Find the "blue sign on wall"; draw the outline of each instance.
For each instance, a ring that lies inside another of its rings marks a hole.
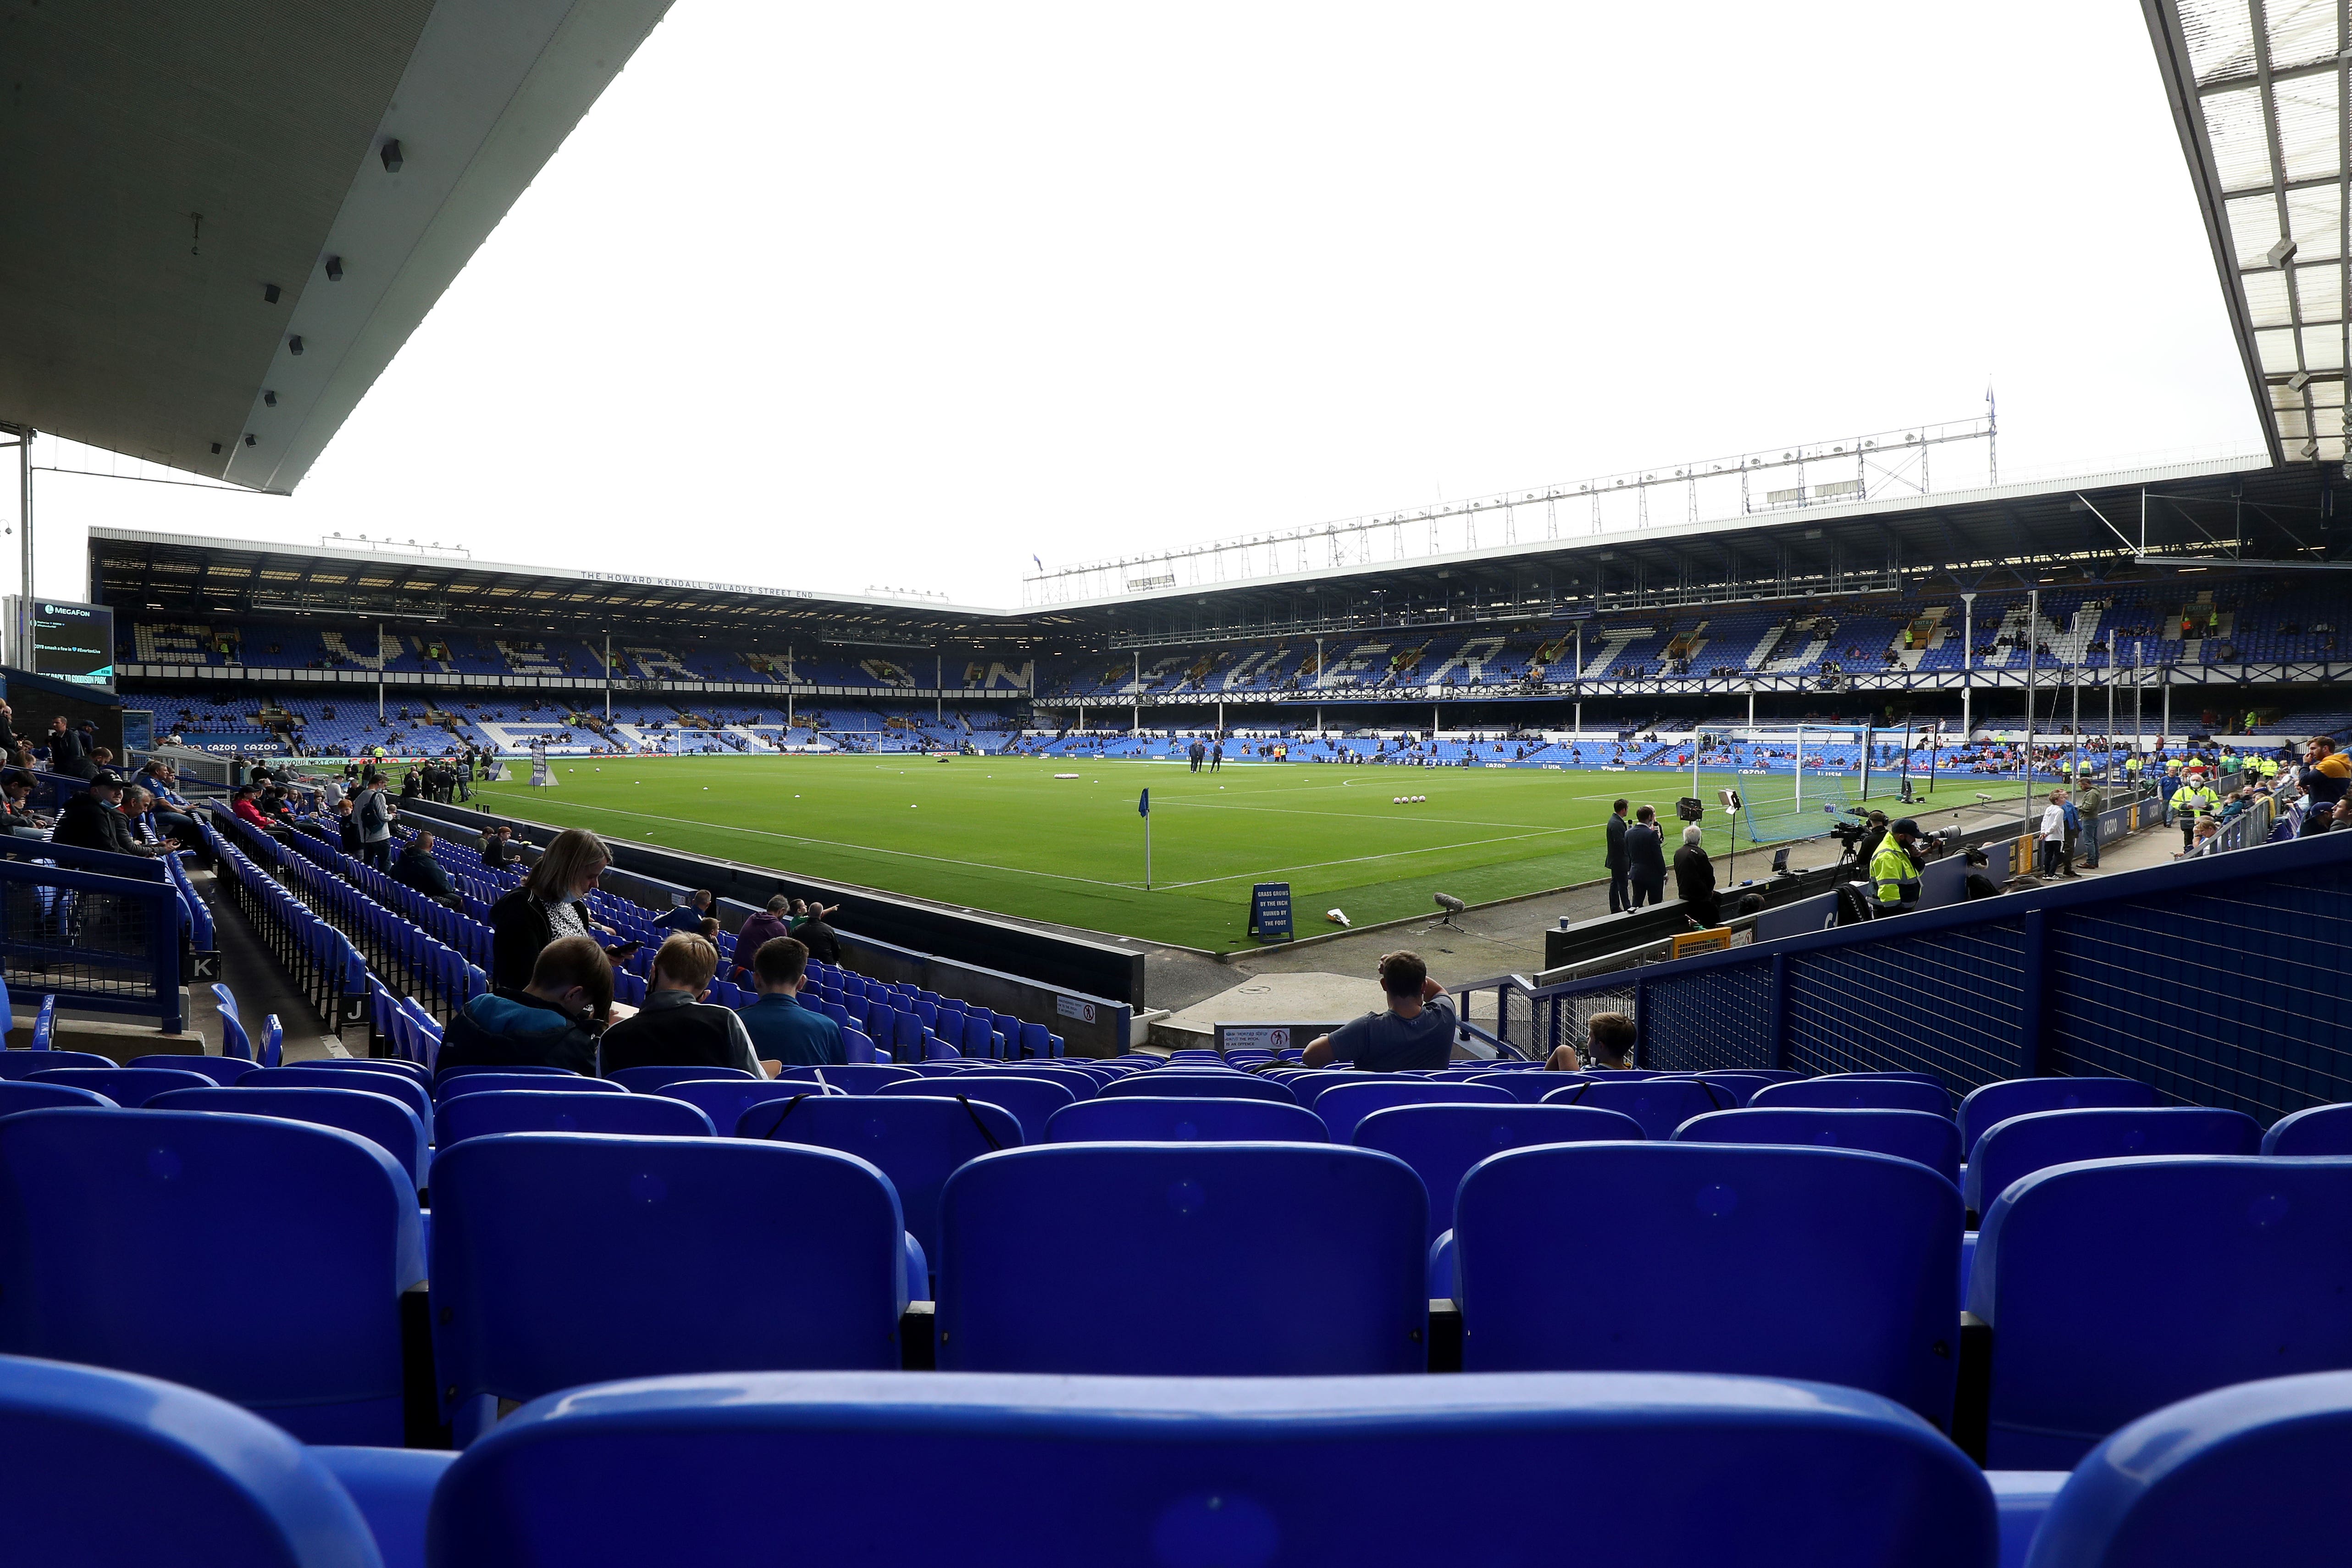
[[[1254,884],[1247,931],[1261,941],[1291,940],[1293,935],[1290,885],[1283,882]]]

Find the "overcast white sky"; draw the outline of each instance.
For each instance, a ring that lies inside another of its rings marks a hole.
[[[1988,376],[1999,391],[2005,471],[2172,450],[2258,447],[2260,436],[2141,16],[2120,4],[1538,4],[819,5],[681,0],[430,315],[290,500],[41,475],[44,588],[79,584],[87,525],[174,528],[309,542],[334,530],[464,543],[478,557],[838,590],[896,585],[1009,605],[1033,552],[1054,564],[1655,464],[1979,414]]]

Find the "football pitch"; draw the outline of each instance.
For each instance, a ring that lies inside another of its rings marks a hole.
[[[1255,945],[1244,931],[1253,882],[1289,882],[1299,936],[1332,930],[1324,912],[1337,906],[1357,925],[1433,913],[1438,890],[1475,904],[1601,878],[1602,824],[1616,796],[1658,808],[1672,850],[1680,840],[1674,803],[1691,789],[1689,773],[1230,763],[1218,774],[1165,763],[959,757],[817,755],[766,758],[552,759],[558,787],[536,790],[520,782],[477,787],[478,809],[684,851],[988,910],[1151,941],[1226,952]],[[1709,803],[1708,846],[1719,861],[1734,841],[1714,792],[1735,785],[1761,811],[1788,810],[1789,778],[1703,773],[1699,795]],[[1150,888],[1145,888],[1145,834],[1137,797],[1148,786],[1152,805]],[[1852,781],[1808,782],[1806,808]],[[1763,869],[1752,855],[1743,825],[1738,845],[1742,877]],[[1400,795],[1425,795],[1423,803],[1392,805]]]

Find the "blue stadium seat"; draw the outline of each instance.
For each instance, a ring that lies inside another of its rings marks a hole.
[[[2049,1110],[2106,1107],[2111,1108],[2154,1107],[2166,1103],[2165,1097],[2151,1086],[2135,1079],[2108,1077],[2040,1077],[1994,1081],[1972,1090],[1961,1100],[1957,1117],[1965,1159],[1971,1158],[1976,1142],[1993,1123],[2009,1117]]]
[[[754,1105],[806,1095],[842,1095],[845,1091],[807,1082],[731,1078],[720,1079],[690,1079],[672,1082],[663,1091],[664,1096],[698,1106],[709,1118],[714,1128],[721,1136],[731,1135],[743,1114]]]
[[[385,1568],[426,1568],[425,1537],[431,1499],[436,1487],[457,1457],[454,1451],[358,1447],[317,1446],[307,1450],[343,1488],[361,1512]]]
[[[117,1110],[116,1102],[96,1091],[56,1083],[26,1080],[0,1080],[0,1116],[41,1108],[78,1106]]]
[[[1566,1074],[1537,1069],[1507,1072],[1490,1072],[1466,1077],[1465,1081],[1500,1088],[1523,1103],[1539,1103],[1546,1096],[1561,1088],[1595,1080],[1580,1074]]]
[[[1996,1547],[1996,1505],[1983,1474],[1899,1406],[1856,1390],[1740,1378],[1553,1374],[1328,1380],[992,1378],[906,1373],[742,1375],[665,1379],[577,1390],[520,1410],[456,1460],[436,1496],[430,1544],[436,1568],[764,1563],[785,1548],[793,1562],[936,1568],[947,1528],[979,1559],[1039,1568],[1100,1568],[1104,1564],[1624,1563],[1793,1568],[1990,1568]],[[1514,1475],[1611,1478],[1564,1504],[1557,1487],[1496,1484]],[[759,1478],[817,1478],[782,1516]],[[920,1523],[908,1520],[909,1476],[919,1477]]]
[[[521,1401],[564,1387],[623,1377],[743,1367],[890,1368],[899,1365],[898,1321],[907,1302],[901,1214],[889,1183],[871,1163],[831,1151],[737,1140],[536,1135],[478,1138],[436,1156],[432,1255],[435,1356],[446,1412],[484,1394]]]
[[[1172,1068],[1126,1078],[1102,1087],[1097,1098],[1114,1098],[1132,1094],[1164,1097],[1253,1099],[1280,1103],[1299,1103],[1291,1088],[1262,1077],[1233,1071],[1193,1071]]]
[[[1406,1163],[1422,1178],[1429,1201],[1427,1241],[1432,1242],[1454,1226],[1454,1203],[1463,1177],[1480,1161],[1506,1150],[1544,1144],[1599,1141],[1641,1141],[1644,1136],[1639,1123],[1622,1112],[1591,1108],[1514,1103],[1507,1106],[1438,1104],[1402,1106],[1374,1111],[1356,1123],[1351,1139],[1357,1145],[1390,1154]]]
[[[2011,1469],[2068,1469],[2115,1430],[2159,1407],[2234,1382],[2352,1366],[2352,1237],[2342,1218],[2352,1207],[2352,1162],[2161,1156],[2074,1163],[2041,1170],[2008,1186],[1985,1215],[1969,1281],[1968,1308],[1991,1335],[1983,1449],[1990,1467]]]
[[[436,1106],[445,1110],[454,1100],[478,1094],[499,1092],[533,1092],[623,1094],[629,1092],[620,1083],[570,1073],[550,1074],[529,1074],[504,1072],[472,1072],[440,1079],[433,1090]]]
[[[939,1227],[940,1192],[952,1173],[967,1161],[992,1151],[1017,1147],[1024,1142],[1018,1121],[1008,1111],[985,1102],[917,1096],[812,1096],[754,1105],[741,1114],[735,1131],[738,1137],[815,1145],[861,1156],[885,1173],[898,1194],[907,1231],[917,1238],[935,1268],[940,1256]]]
[[[1058,1083],[1068,1089],[1076,1100],[1088,1100],[1095,1097],[1108,1077],[1076,1067],[1042,1061],[1024,1061],[1014,1065],[1018,1076]]]
[[[437,1145],[444,1152],[467,1139],[495,1134],[530,1132],[625,1134],[661,1137],[717,1136],[709,1116],[690,1102],[651,1094],[562,1093],[540,1089],[462,1095],[441,1104],[437,1120]]]
[[[877,1095],[952,1095],[994,1105],[1011,1113],[1020,1125],[1024,1143],[1044,1142],[1046,1124],[1055,1112],[1076,1102],[1076,1093],[1064,1084],[1003,1071],[962,1073],[949,1080],[922,1079],[882,1085]]]
[[[350,1071],[386,1073],[404,1078],[429,1091],[433,1081],[433,1074],[420,1064],[390,1058],[336,1058],[331,1057],[298,1063],[276,1064]]]
[[[2352,1104],[2332,1104],[2308,1108],[2280,1119],[2263,1137],[2261,1153],[2289,1157],[2352,1156]]]
[[[1906,1078],[1869,1078],[1854,1075],[1794,1080],[1768,1085],[1749,1096],[1748,1106],[1754,1109],[1829,1109],[1909,1110],[1951,1117],[1952,1110],[1949,1094],[1943,1087]]]
[[[241,1085],[235,1088],[184,1089],[165,1092],[149,1102],[149,1109],[266,1116],[339,1128],[383,1147],[421,1190],[427,1185],[428,1142],[424,1125],[413,1109],[393,1095],[353,1088],[251,1087]]]
[[[1055,1112],[1049,1120],[1043,1142],[1328,1142],[1327,1127],[1314,1112],[1298,1106],[1250,1099],[1129,1096],[1086,1100]]]
[[[233,1404],[168,1382],[91,1367],[6,1356],[0,1364],[0,1501],[7,1517],[7,1555],[24,1564],[182,1564],[191,1568],[357,1568],[381,1560],[363,1514],[315,1451]]]
[[[2352,1461],[2352,1372],[2329,1372],[2251,1382],[2190,1398],[2145,1415],[2114,1433],[2075,1468],[2040,1527],[2029,1563],[2038,1568],[2095,1563],[2103,1568],[2190,1568],[2242,1561],[2308,1563],[2340,1562],[2346,1552],[2342,1480]]]
[[[1754,1107],[1701,1115],[1682,1125],[1674,1135],[1675,1141],[1721,1143],[1803,1145],[1855,1149],[1912,1160],[1933,1169],[1958,1186],[1959,1179],[1959,1132],[1948,1117],[1914,1110]]]
[[[37,1110],[0,1121],[0,1351],[131,1370],[204,1389],[252,1409],[309,1442],[401,1443],[404,1435],[399,1297],[425,1278],[417,1195],[406,1172],[376,1144],[337,1130],[278,1119],[160,1110]]]
[[[98,1054],[61,1050],[0,1049],[0,1080],[20,1080],[40,1072],[63,1068],[109,1069],[118,1066],[111,1058]]]
[[[56,1083],[86,1089],[104,1096],[125,1109],[142,1106],[155,1095],[179,1089],[215,1087],[215,1080],[200,1073],[173,1069],[110,1067],[100,1068],[59,1068],[31,1074],[25,1081]]]
[[[485,1063],[456,1066],[433,1071],[430,1081],[436,1093],[445,1086],[461,1078],[479,1074],[512,1075],[575,1078],[583,1076],[564,1068],[538,1064],[494,1064]]]
[[[1369,1151],[1316,1145],[1195,1142],[1188,1144],[1068,1143],[1005,1152],[974,1160],[950,1176],[941,1200],[938,1354],[940,1370],[1204,1375],[1397,1373],[1426,1370],[1425,1201],[1420,1181],[1403,1163]]]
[[[131,1058],[126,1065],[132,1068],[152,1068],[194,1072],[206,1077],[220,1085],[233,1085],[260,1067],[256,1059],[184,1053],[181,1054],[152,1054]]]
[[[262,1069],[240,1081],[238,1088],[316,1088],[341,1090],[357,1089],[395,1098],[418,1116],[429,1143],[435,1139],[434,1106],[428,1090],[414,1079],[404,1075],[331,1070],[316,1064],[307,1064]]]
[[[700,1066],[656,1065],[622,1068],[609,1075],[609,1079],[637,1094],[659,1094],[665,1092],[667,1085],[679,1081],[706,1080],[731,1078],[752,1079],[755,1076],[742,1068]]]
[[[2003,1119],[1989,1128],[1973,1151],[1962,1192],[1970,1214],[1981,1215],[2012,1183],[2036,1171],[2059,1164],[2085,1161],[2160,1155],[2252,1156],[2261,1152],[2263,1129],[2243,1112],[2204,1107],[2158,1107],[2036,1111]]]
[[[1669,1140],[1677,1127],[1696,1116],[1734,1108],[1734,1098],[1729,1091],[1697,1081],[1674,1079],[1622,1080],[1595,1079],[1586,1082],[1567,1084],[1545,1094],[1538,1103],[1616,1110],[1633,1118],[1643,1128],[1645,1138],[1654,1141]]]
[[[1455,1205],[1465,1370],[1632,1370],[1717,1372],[1800,1377],[1869,1389],[1907,1405],[1941,1428],[1951,1421],[1957,1365],[1961,1207],[1957,1189],[1911,1161],[1846,1150],[1669,1142],[1598,1142],[1513,1150],[1481,1162],[1464,1178]],[[1567,1331],[1563,1304],[1591,1298],[1591,1331]]]
[[[1397,1106],[1446,1104],[1510,1106],[1519,1103],[1507,1090],[1488,1084],[1454,1083],[1391,1075],[1379,1075],[1365,1082],[1333,1086],[1318,1095],[1313,1110],[1326,1124],[1332,1142],[1353,1142],[1356,1127],[1365,1116]]]
[[[852,1095],[869,1095],[885,1084],[923,1077],[908,1068],[881,1064],[851,1064],[845,1067],[786,1067],[775,1081],[812,1083],[820,1081]]]

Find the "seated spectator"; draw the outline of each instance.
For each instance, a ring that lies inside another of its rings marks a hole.
[[[828,1016],[802,1007],[797,999],[804,978],[809,949],[793,937],[774,937],[761,944],[754,953],[751,966],[759,999],[738,1014],[761,1056],[789,1066],[845,1065],[845,1048],[839,1026]],[[738,953],[745,951],[739,935]]]
[[[549,942],[537,954],[526,985],[475,996],[448,1022],[436,1064],[439,1069],[460,1066],[553,1066],[593,1076],[597,1071],[598,1037],[612,1004],[613,974],[610,963],[593,940],[575,935]]]
[[[486,866],[494,867],[520,862],[520,849],[512,843],[510,827],[503,824],[485,828],[478,846],[479,852]]]
[[[793,901],[780,892],[771,898],[763,910],[747,918],[737,931],[735,950],[738,966],[749,971],[757,953],[767,942],[787,936],[792,932],[788,916]]]
[[[88,787],[75,794],[65,804],[50,838],[55,844],[125,855],[158,855],[177,847],[172,840],[157,845],[138,844],[121,808],[126,782],[118,774],[103,771],[93,777]]]
[[[841,961],[837,932],[828,924],[828,917],[838,910],[839,906],[794,900],[791,933],[807,947],[812,957],[822,963],[837,965]]]
[[[707,889],[694,891],[686,902],[677,905],[655,923],[671,930],[691,933],[698,931],[713,903],[713,894]]]
[[[2220,837],[2221,829],[2220,822],[2211,816],[2200,816],[2195,823],[2193,845],[2189,850],[2174,855],[2175,858],[2204,858],[2217,856],[2223,851]],[[2313,813],[2320,820],[2317,827],[2309,826],[2310,818],[2306,818],[2305,834],[2328,831],[2326,814]]]
[[[1302,1064],[1313,1069],[1339,1061],[1365,1071],[1437,1070],[1447,1066],[1458,1024],[1454,1005],[1442,986],[1428,977],[1425,963],[1415,953],[1402,951],[1381,956],[1378,976],[1388,1005],[1386,1011],[1365,1015],[1307,1044]]]
[[[606,1075],[636,1066],[702,1066],[736,1068],[772,1078],[781,1073],[782,1061],[758,1059],[742,1018],[732,1010],[703,1002],[718,965],[716,946],[698,934],[680,932],[667,938],[656,955],[646,999],[635,1016],[614,1026],[604,1037],[601,1070]]]
[[[49,821],[33,811],[28,804],[36,784],[30,771],[10,766],[0,773],[0,828],[15,836],[47,838]]]
[[[1634,1020],[1628,1015],[1613,1012],[1593,1014],[1588,1023],[1587,1054],[1581,1057],[1573,1045],[1563,1044],[1546,1062],[1546,1070],[1578,1071],[1591,1069],[1624,1070],[1633,1067],[1639,1036]]]
[[[232,813],[238,820],[264,832],[269,831],[274,826],[261,812],[257,803],[257,792],[253,785],[246,784],[237,787],[232,794]]]
[[[460,912],[465,910],[464,900],[457,893],[445,868],[432,854],[435,837],[430,831],[417,832],[395,862],[392,875],[394,880]]]

